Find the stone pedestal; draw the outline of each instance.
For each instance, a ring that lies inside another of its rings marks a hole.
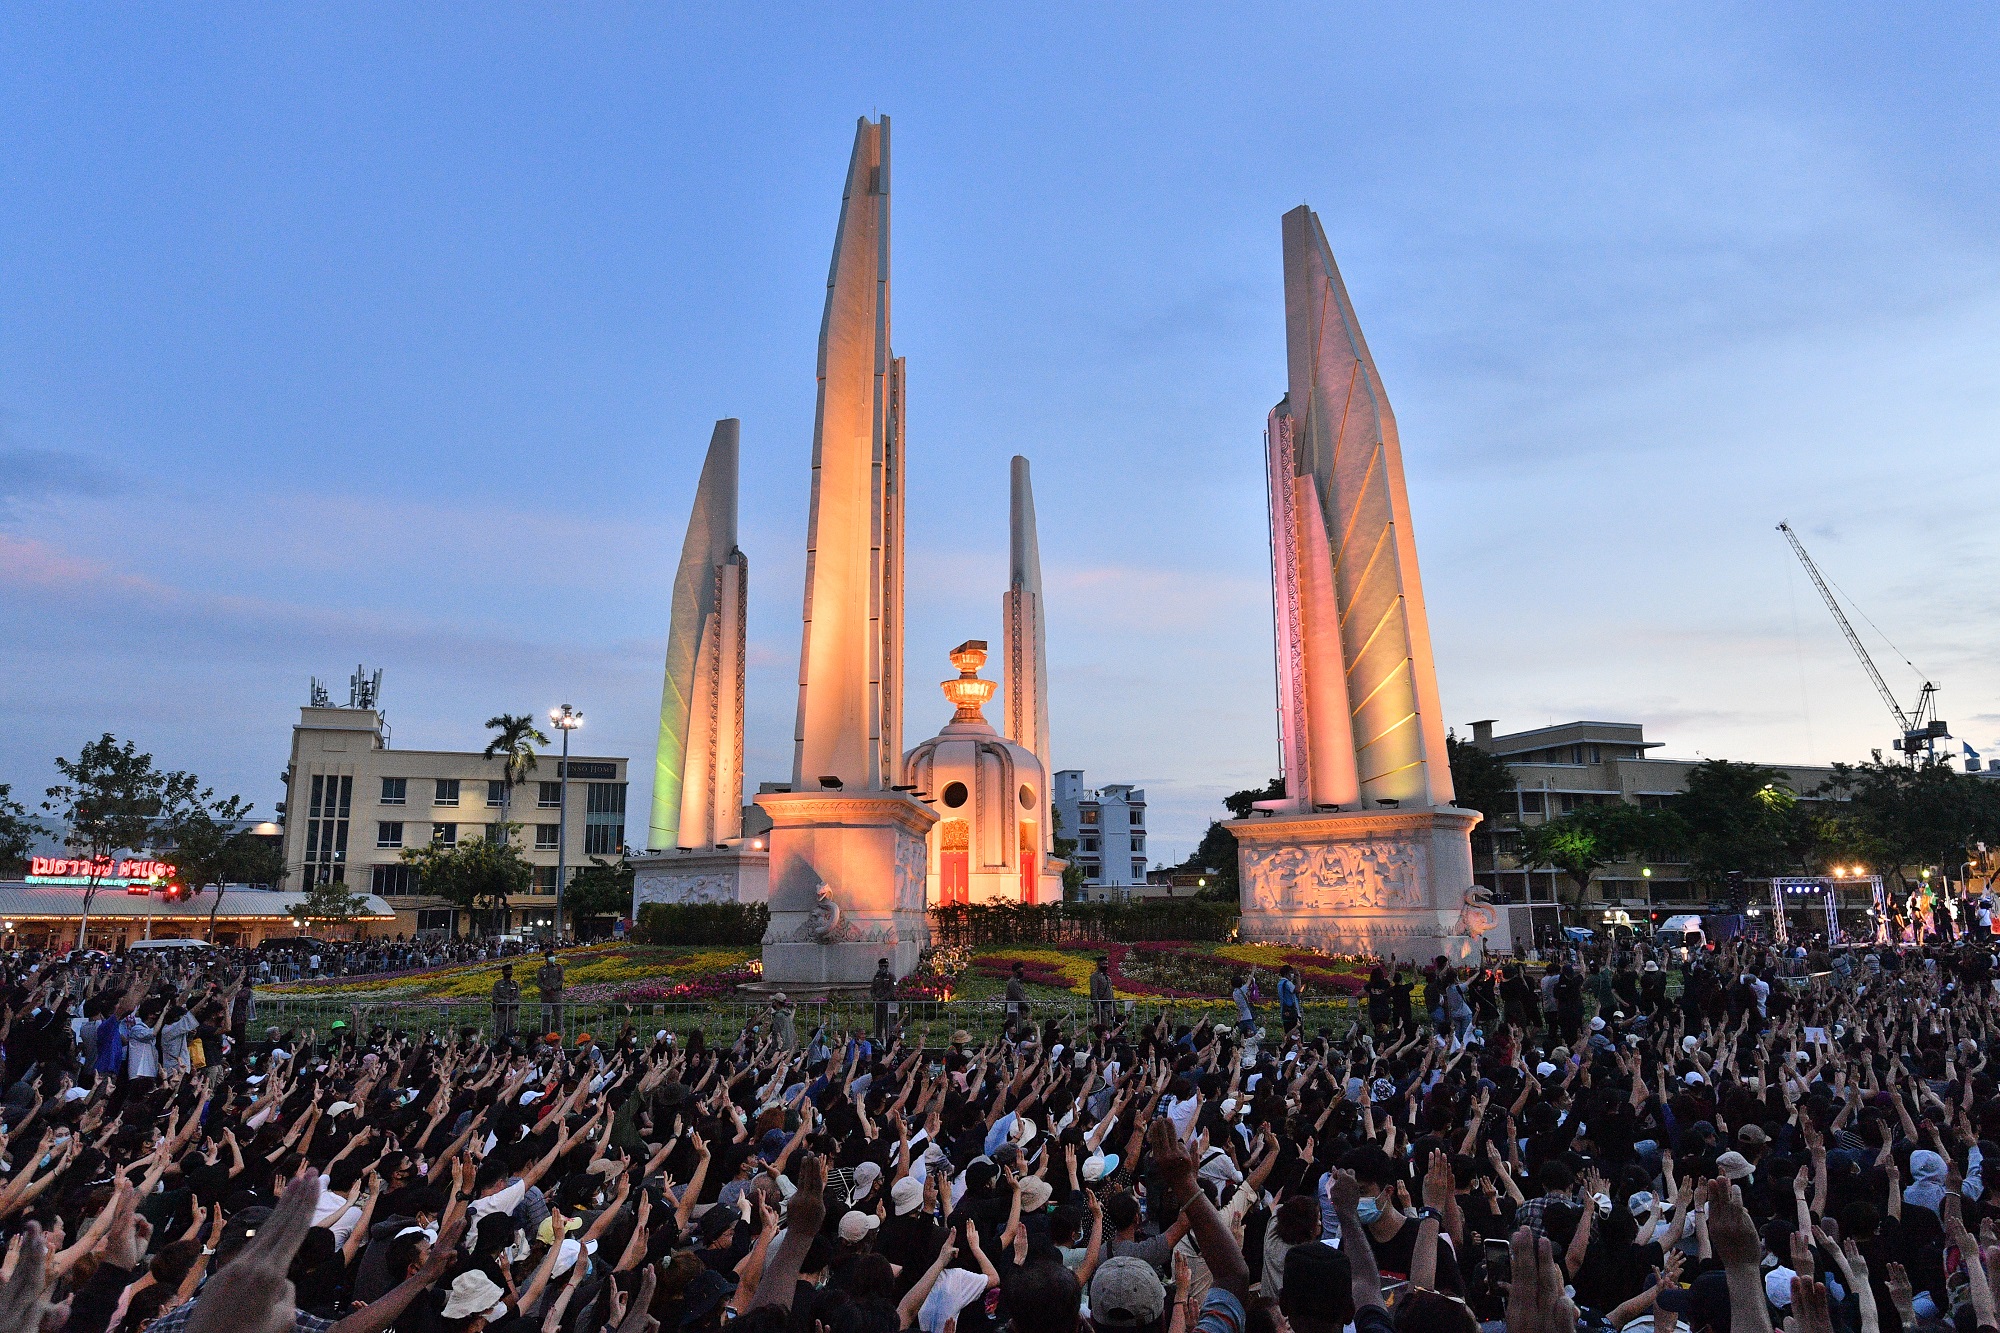
[[[637,922],[639,909],[646,903],[700,904],[765,902],[767,898],[770,855],[759,838],[756,843],[736,842],[723,848],[685,849],[672,848],[631,855],[627,860],[634,872],[633,920]]]
[[[875,791],[849,794],[837,792],[763,793],[754,798],[774,823],[768,835],[770,924],[763,942],[763,984],[793,991],[863,985],[874,975],[878,959],[888,958],[897,978],[913,970],[928,936],[926,914],[926,836],[938,817],[927,806],[904,793]]]
[[[1478,957],[1480,940],[1492,932],[1491,947],[1505,948],[1507,935],[1473,879],[1469,831],[1481,818],[1477,812],[1446,806],[1254,817],[1225,824],[1237,840],[1244,939],[1309,946],[1329,951],[1427,961],[1441,953],[1455,962]]]

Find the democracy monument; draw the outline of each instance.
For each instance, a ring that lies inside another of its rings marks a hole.
[[[634,856],[634,914],[644,903],[767,902],[762,987],[803,992],[865,985],[882,957],[905,976],[928,941],[927,909],[945,904],[1060,901],[1064,863],[1054,856],[1046,637],[1029,460],[1011,460],[1009,585],[1002,599],[1001,682],[981,678],[989,643],[969,639],[947,654],[957,673],[939,686],[954,711],[938,735],[903,750],[905,367],[890,340],[890,138],[888,117],[858,122],[839,218],[820,334],[794,756],[790,783],[753,797],[771,824],[765,836],[744,836],[744,696],[748,561],[736,544],[739,421],[715,423],[674,581],[647,852]],[[1266,430],[1283,796],[1226,825],[1238,840],[1244,936],[1346,952],[1466,958],[1498,920],[1473,884],[1469,833],[1479,814],[1455,807],[1395,420],[1317,217],[1303,205],[1283,218],[1288,382]],[[983,710],[1004,683],[999,730]]]

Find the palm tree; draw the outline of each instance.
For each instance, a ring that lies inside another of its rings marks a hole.
[[[535,747],[549,745],[549,739],[536,726],[531,716],[502,714],[488,719],[484,725],[496,732],[483,751],[483,757],[504,759],[503,815],[502,824],[511,839],[511,793],[514,788],[524,783],[537,766]]]

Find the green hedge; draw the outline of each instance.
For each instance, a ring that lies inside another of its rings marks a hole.
[[[698,945],[756,947],[760,945],[769,921],[768,908],[763,904],[654,904],[643,904],[633,935],[638,942],[659,945]]]
[[[1177,899],[1144,899],[1121,903],[1066,902],[1046,905],[986,904],[935,908],[928,914],[934,944],[976,947],[994,943],[1060,943],[1153,940],[1226,940],[1234,934],[1241,914],[1237,904],[1181,898]]]

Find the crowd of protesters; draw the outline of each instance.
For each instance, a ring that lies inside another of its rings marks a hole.
[[[238,959],[3,958],[0,1332],[641,1333],[654,1329],[759,1333],[1270,1333],[1666,1330],[1892,1333],[2000,1327],[2000,1092],[1989,1052],[2000,1035],[2000,989],[1987,944],[1793,953],[1737,942],[1666,961],[1638,947],[1553,963],[1377,972],[1352,1030],[1315,1030],[1302,1021],[1296,978],[1280,977],[1271,1013],[1245,978],[1231,1023],[1124,1012],[1094,991],[1087,1023],[1010,1004],[1006,1029],[982,1040],[962,1031],[814,1029],[780,996],[766,1019],[712,1041],[698,1029],[540,1037],[467,1031],[257,1030],[247,1001],[256,977]]]

